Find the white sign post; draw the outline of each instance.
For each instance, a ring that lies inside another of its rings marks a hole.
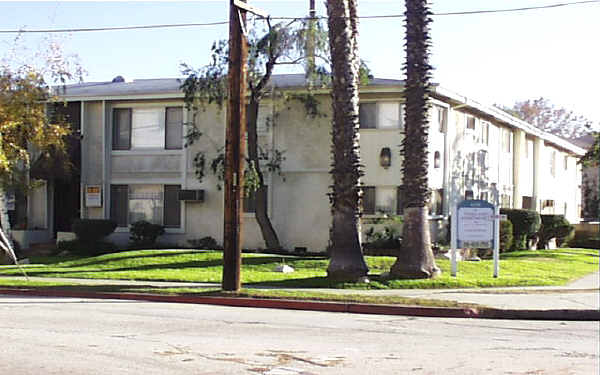
[[[486,201],[480,200],[465,200],[454,207],[452,214],[451,239],[451,275],[456,278],[457,270],[457,256],[456,252],[458,248],[492,248],[494,251],[494,277],[498,277],[499,267],[499,221],[500,217],[498,208]]]

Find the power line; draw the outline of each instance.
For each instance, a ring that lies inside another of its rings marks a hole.
[[[225,25],[229,23],[228,21],[217,21],[219,22],[201,23],[166,24],[150,25],[131,26],[111,27],[87,28],[51,29],[43,29],[27,30],[23,29],[15,30],[0,30],[0,34],[17,33],[65,33],[84,32],[107,31],[135,30],[144,29],[152,29],[190,27],[212,26]],[[468,15],[483,14],[500,13],[519,12],[544,9],[572,6],[596,3],[600,3],[600,0],[587,0],[582,1],[553,4],[538,6],[488,10],[450,12],[432,13],[432,16],[445,16]],[[359,16],[360,19],[404,18],[404,14],[395,14],[392,15]],[[273,20],[307,20],[314,18],[302,17],[272,17]],[[315,19],[328,19],[324,15]]]

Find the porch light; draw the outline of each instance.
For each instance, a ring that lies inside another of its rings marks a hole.
[[[381,149],[380,156],[380,164],[383,168],[388,169],[391,165],[391,151],[389,147],[385,147]]]

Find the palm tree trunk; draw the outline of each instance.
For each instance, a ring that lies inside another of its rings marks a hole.
[[[428,185],[428,113],[431,88],[430,80],[432,67],[428,63],[430,40],[429,33],[430,13],[427,0],[406,0],[406,73],[407,77],[405,91],[406,98],[405,131],[401,152],[403,159],[402,165],[404,192],[404,216],[402,248],[397,259],[390,272],[392,278],[432,278],[441,273],[435,262],[431,246],[427,204],[430,197]]]
[[[258,151],[257,128],[257,123],[259,107],[259,101],[251,94],[247,110],[248,156],[249,160],[254,166],[257,177],[259,182],[257,190],[255,192],[255,217],[259,225],[267,249],[272,250],[280,250],[281,246],[276,232],[267,213],[268,193],[267,186],[265,186],[263,174],[261,170]]]
[[[359,63],[357,41],[356,1],[329,0],[327,4],[330,48],[332,61],[332,111],[333,115],[332,142],[333,163],[331,172],[333,181],[332,190],[330,194],[332,218],[332,226],[330,232],[330,251],[331,259],[327,271],[330,278],[338,280],[351,280],[356,281],[369,272],[361,250],[358,233],[359,195],[360,162],[358,138],[358,89]]]

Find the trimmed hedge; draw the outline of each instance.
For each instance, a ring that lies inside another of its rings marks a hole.
[[[130,225],[130,239],[134,247],[140,247],[151,246],[155,244],[158,237],[165,233],[164,227],[160,225],[151,223],[143,220],[140,220]]]
[[[540,214],[533,210],[517,209],[510,209],[502,208],[499,213],[507,215],[508,219],[512,224],[513,228],[514,241],[511,250],[521,250],[528,249],[528,246],[527,242],[528,238],[535,236],[539,230],[541,223],[541,219]]]
[[[65,241],[61,241],[57,243],[57,248],[58,252],[67,251],[70,253],[75,255],[86,256],[94,256],[116,252],[118,250],[116,246],[109,242],[96,241],[88,242],[81,241],[76,239],[76,240]]]
[[[583,233],[576,233],[574,237],[568,242],[569,247],[578,248],[584,248],[589,249],[600,250],[600,237],[594,237],[590,235]]]
[[[499,244],[500,252],[509,252],[513,243],[513,228],[512,223],[508,220],[501,220],[500,223],[500,235]]]
[[[105,219],[75,219],[71,227],[80,242],[90,243],[99,241],[103,238],[114,232],[117,226],[116,221]]]
[[[558,240],[568,237],[575,228],[565,219],[564,215],[541,215],[541,226],[538,232],[538,240],[537,249],[546,249],[548,246],[548,242],[553,238],[557,238],[557,245],[559,245]]]

